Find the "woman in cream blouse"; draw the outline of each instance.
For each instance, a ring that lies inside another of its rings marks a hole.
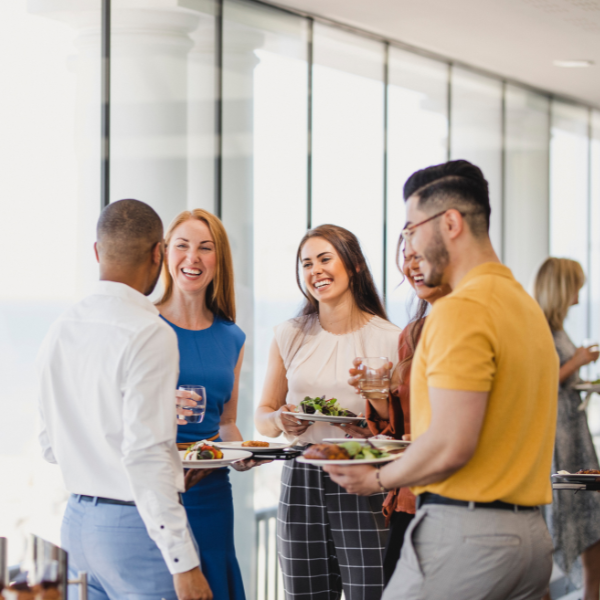
[[[348,383],[348,367],[357,356],[385,356],[397,364],[399,329],[388,321],[358,240],[351,232],[335,225],[323,225],[308,232],[301,241],[298,252],[298,283],[306,301],[300,317],[287,321],[276,327],[262,399],[255,416],[257,429],[265,436],[276,437],[283,433],[289,441],[298,438],[300,444],[320,443],[326,437],[369,437],[369,429],[355,425],[335,426],[320,422],[313,423],[296,419],[293,411],[305,396],[337,397],[341,406],[359,414],[365,411],[364,401]],[[383,493],[364,498],[348,494],[317,466],[298,463],[294,460],[284,465],[278,520],[278,544],[285,591],[293,600],[338,597],[343,588],[346,600],[379,600],[383,590],[383,556],[387,539],[387,531],[382,513]]]

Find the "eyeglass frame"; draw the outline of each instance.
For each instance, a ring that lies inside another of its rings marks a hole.
[[[408,225],[403,228],[401,232],[401,236],[403,240],[409,241],[412,236],[415,229],[420,226],[434,219],[443,215],[450,210],[453,209],[449,208],[443,211],[436,214],[422,221],[415,224]]]

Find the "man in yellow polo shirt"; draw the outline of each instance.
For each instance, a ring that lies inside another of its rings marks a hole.
[[[415,172],[404,186],[408,220],[403,232],[404,239],[421,258],[420,265],[426,286],[451,285],[452,293],[436,302],[427,320],[413,362],[411,377],[411,423],[413,443],[402,458],[378,470],[368,466],[326,467],[332,478],[350,492],[365,495],[409,485],[418,496],[418,511],[405,536],[402,555],[382,600],[495,600],[540,599],[547,590],[552,566],[552,543],[538,506],[552,502],[550,473],[555,431],[558,378],[558,361],[549,327],[539,306],[500,262],[493,249],[488,235],[490,210],[487,182],[478,167],[462,159]]]

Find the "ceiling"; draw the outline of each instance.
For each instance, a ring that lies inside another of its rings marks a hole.
[[[395,40],[416,46],[458,61],[552,92],[600,107],[600,0],[275,0],[278,4],[347,24]],[[558,59],[586,59],[594,61],[595,65],[588,68],[563,68],[554,66],[553,61]]]

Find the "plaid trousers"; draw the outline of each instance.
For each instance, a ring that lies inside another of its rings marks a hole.
[[[382,511],[385,494],[363,497],[349,494],[339,486],[320,468],[292,460],[284,464],[277,525],[278,549],[286,600],[339,600],[343,588],[345,600],[380,600],[384,587],[383,561],[388,533]]]

